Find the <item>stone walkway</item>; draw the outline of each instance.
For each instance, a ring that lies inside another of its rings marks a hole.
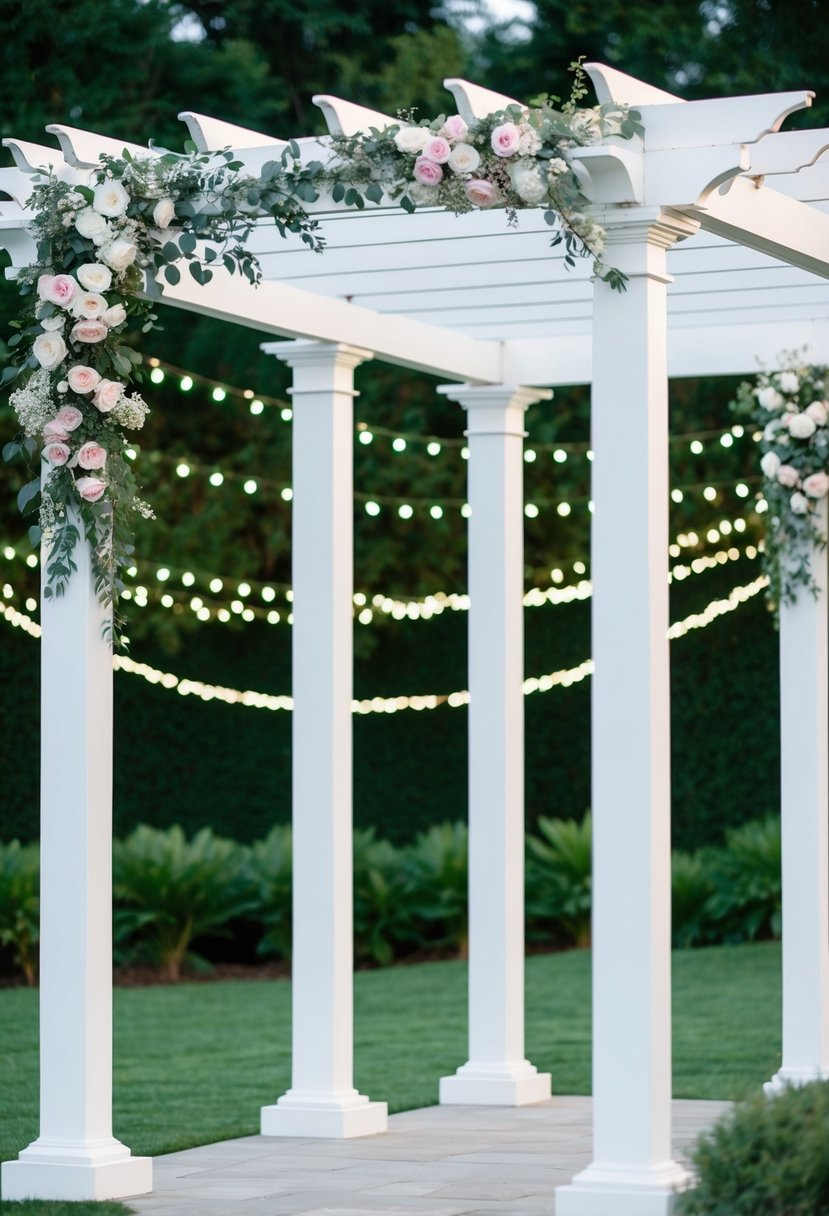
[[[155,1194],[126,1202],[142,1216],[451,1216],[553,1216],[553,1191],[588,1163],[591,1154],[590,1097],[554,1097],[550,1102],[522,1108],[436,1107],[391,1116],[388,1134],[344,1141],[247,1137],[162,1156],[155,1160]],[[676,1100],[674,1104],[674,1132],[677,1155],[730,1105],[723,1102]]]

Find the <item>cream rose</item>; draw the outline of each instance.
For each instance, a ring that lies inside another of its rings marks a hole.
[[[106,239],[109,233],[109,225],[104,217],[90,206],[79,212],[75,220],[75,228],[81,236],[92,240],[97,244]]]
[[[173,201],[167,197],[158,201],[153,210],[152,218],[156,227],[162,230],[168,228],[170,224],[175,216],[175,209]]]
[[[70,448],[65,443],[59,442],[51,442],[46,445],[43,450],[43,455],[46,460],[54,466],[60,466],[64,465],[69,461],[71,454]]]
[[[101,257],[116,273],[121,272],[128,268],[134,261],[138,251],[135,245],[123,238],[117,238],[104,245],[101,251]]]
[[[108,267],[100,263],[88,263],[78,268],[76,274],[81,286],[89,291],[98,292],[106,292],[112,284],[112,272]]]
[[[795,492],[790,499],[790,507],[795,514],[806,515],[809,509],[809,502],[807,497],[803,494],[799,492]]]
[[[780,457],[774,452],[767,452],[762,457],[760,463],[761,469],[765,477],[769,479],[775,479],[781,466]]]
[[[124,306],[120,303],[106,309],[101,318],[106,325],[111,328],[121,324],[126,320],[127,314]]]
[[[74,316],[79,318],[94,319],[100,317],[107,308],[107,301],[100,293],[92,291],[86,291],[77,294],[72,303],[71,310]]]
[[[81,411],[75,407],[70,405],[62,406],[58,412],[55,419],[64,429],[67,432],[72,432],[80,426],[83,420],[83,415]]]
[[[107,326],[100,319],[86,319],[77,322],[71,331],[70,337],[73,341],[88,344],[93,344],[104,340],[108,332]]]
[[[803,489],[806,494],[813,498],[820,499],[826,496],[829,491],[829,475],[823,471],[817,471],[804,479],[803,484]]]
[[[94,502],[100,499],[106,490],[106,483],[98,478],[92,477],[81,477],[76,479],[75,485],[78,492],[83,499],[90,502]]]
[[[784,371],[779,374],[778,379],[778,383],[781,390],[786,393],[793,394],[797,393],[800,386],[799,378],[793,371]]]
[[[121,399],[124,389],[120,382],[106,379],[101,379],[94,391],[93,398],[93,403],[100,412],[107,413],[113,409]]]
[[[117,217],[125,214],[130,201],[130,197],[126,190],[120,182],[114,180],[101,183],[95,188],[93,196],[93,207],[99,214],[109,217]]]
[[[791,414],[787,420],[788,429],[790,434],[793,438],[804,440],[809,439],[814,433],[817,428],[813,419],[807,413]]]
[[[428,128],[414,126],[402,127],[394,137],[395,144],[399,151],[414,155],[419,154],[431,137],[431,133]]]
[[[464,143],[458,143],[453,149],[448,161],[449,168],[457,174],[474,173],[480,165],[480,156],[477,150],[471,145]]]
[[[784,399],[778,391],[770,386],[765,386],[754,391],[755,395],[761,407],[769,411],[778,410],[782,408],[784,404]]]
[[[106,462],[107,453],[105,449],[95,442],[90,441],[84,444],[78,452],[78,463],[81,468],[88,470],[97,470],[103,468]]]
[[[34,340],[32,352],[39,365],[46,370],[51,370],[58,366],[66,356],[68,352],[66,344],[62,336],[55,332],[49,332],[38,335]]]
[[[825,425],[829,416],[829,410],[825,401],[815,400],[807,406],[805,411],[806,415],[814,421],[816,426],[820,427]]]
[[[778,468],[776,476],[779,483],[786,488],[793,488],[798,484],[799,476],[797,469],[790,465],[782,464]]]
[[[78,394],[84,394],[92,392],[101,380],[100,374],[94,369],[84,365],[76,365],[68,371],[67,377],[70,388]]]

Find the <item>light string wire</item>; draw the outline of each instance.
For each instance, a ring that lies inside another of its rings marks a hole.
[[[122,654],[113,655],[114,670],[139,676],[149,683],[185,696],[194,696],[204,702],[218,701],[227,704],[274,711],[289,711],[293,709],[293,697],[241,690],[178,677],[174,674],[134,660]],[[694,630],[705,628],[716,620],[740,607],[768,586],[768,579],[764,574],[745,585],[735,587],[726,598],[711,601],[702,612],[692,614],[670,626],[667,636],[671,640],[676,640]],[[443,704],[456,708],[469,704],[470,696],[468,689],[451,693],[390,697],[377,697],[352,701],[352,712],[356,714],[393,713],[408,709],[419,711],[435,709]],[[561,687],[569,687],[592,675],[595,667],[591,658],[575,666],[523,680],[523,694],[527,696]],[[7,623],[34,638],[41,637],[41,627],[27,615],[0,601],[0,615]]]

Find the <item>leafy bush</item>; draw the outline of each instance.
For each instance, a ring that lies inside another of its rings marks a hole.
[[[208,931],[216,935],[226,932],[227,922],[251,908],[250,891],[243,872],[244,852],[235,842],[215,837],[210,829],[203,829],[188,841],[179,825],[163,831],[142,824],[126,840],[113,842],[116,941],[129,943],[134,957],[148,956],[160,965],[166,979],[179,980],[185,960],[195,966],[208,966],[202,958],[190,950],[192,941]]]
[[[716,927],[717,939],[726,943],[780,936],[782,923],[781,835],[779,818],[770,818],[747,824],[728,833],[725,848],[714,852],[711,872],[715,889],[708,906]]]
[[[249,915],[265,929],[256,947],[260,956],[273,956],[290,960],[292,948],[292,833],[290,825],[275,825],[264,839],[254,843],[247,852],[245,870],[249,902]]]
[[[0,844],[0,944],[10,948],[16,965],[21,969],[28,985],[36,984],[38,962],[37,949],[39,938],[39,849],[37,845],[23,846],[15,839],[7,845]]]
[[[684,948],[701,945],[712,941],[714,934],[710,901],[715,892],[715,884],[711,873],[716,860],[712,852],[702,852],[691,855],[675,851],[672,856],[672,943],[675,948]]]
[[[677,1210],[684,1216],[828,1216],[829,1204],[829,1083],[820,1080],[800,1087],[789,1086],[769,1100],[760,1095],[736,1108],[700,1139],[691,1156],[700,1180],[696,1188],[681,1196]]]
[[[541,836],[527,835],[527,917],[531,932],[538,937],[538,929],[551,933],[561,944],[584,946],[590,945],[592,890],[592,829],[591,814],[587,811],[581,823],[574,820],[540,817],[537,826]]]
[[[422,930],[412,929],[412,939],[415,945],[454,949],[460,957],[466,957],[468,945],[468,832],[466,824],[457,822],[437,825],[422,833],[403,851],[404,879],[404,895],[413,923],[421,922]]]
[[[385,840],[376,840],[373,829],[354,831],[354,926],[355,960],[359,962],[368,961],[383,965],[389,965],[401,951],[402,944],[413,937],[406,895],[402,852]]]

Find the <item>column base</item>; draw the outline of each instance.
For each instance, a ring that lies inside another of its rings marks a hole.
[[[767,1082],[762,1086],[766,1096],[771,1097],[790,1086],[800,1086],[814,1081],[829,1079],[829,1068],[816,1068],[812,1069],[802,1068],[788,1068],[784,1066]]]
[[[361,1137],[387,1132],[388,1110],[386,1103],[369,1101],[368,1097],[359,1094],[356,1090],[329,1097],[321,1093],[305,1093],[289,1090],[275,1104],[261,1108],[260,1130],[262,1136],[281,1136],[335,1139]]]
[[[669,1216],[674,1211],[678,1195],[692,1184],[691,1175],[678,1163],[672,1160],[649,1169],[636,1169],[623,1166],[599,1166],[592,1164],[577,1175],[569,1185],[557,1188],[555,1192],[555,1216]]]
[[[453,1075],[440,1078],[439,1101],[441,1105],[474,1105],[519,1106],[543,1102],[551,1098],[551,1074],[540,1074],[535,1067],[525,1060],[516,1064],[499,1066],[479,1064],[470,1061],[464,1065]]]
[[[125,1146],[115,1140],[79,1149],[74,1145],[39,1140],[23,1150],[17,1159],[1,1164],[0,1191],[4,1200],[41,1199],[45,1200],[94,1201],[124,1198],[152,1192],[152,1160],[148,1157],[133,1157]]]

